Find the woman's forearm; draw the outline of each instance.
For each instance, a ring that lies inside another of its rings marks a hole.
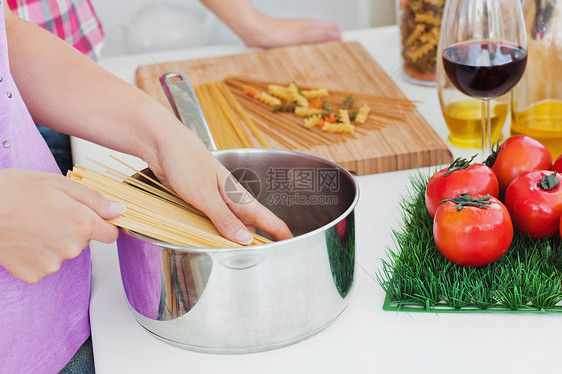
[[[245,41],[252,36],[250,34],[257,28],[260,27],[261,20],[266,16],[257,10],[250,0],[201,0],[202,3],[227,25],[232,31],[238,35]]]
[[[143,158],[151,157],[143,154],[152,150],[155,144],[148,144],[153,141],[158,131],[154,127],[159,123],[154,118],[171,116],[170,112],[143,92],[112,75],[56,37],[36,26],[22,20],[8,12],[6,16],[6,23],[11,71],[20,92],[35,122],[58,131],[89,140],[107,147]]]
[[[36,122],[59,131],[86,139],[115,150],[134,155],[143,159],[158,178],[172,188],[185,200],[208,215],[222,235],[241,244],[251,243],[252,237],[245,225],[257,226],[277,239],[290,238],[291,233],[287,226],[256,200],[248,204],[240,204],[230,201],[225,190],[229,172],[213,157],[204,144],[163,106],[143,92],[113,76],[54,36],[12,15],[5,6],[9,54],[12,75],[31,114]]]

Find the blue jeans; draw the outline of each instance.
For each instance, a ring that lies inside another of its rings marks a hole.
[[[67,135],[45,127],[37,125],[39,131],[45,140],[55,159],[64,176],[68,170],[71,170],[73,165],[70,147],[70,137]]]
[[[58,374],[95,374],[93,351],[91,335],[82,346],[78,350],[71,360],[68,363]]]

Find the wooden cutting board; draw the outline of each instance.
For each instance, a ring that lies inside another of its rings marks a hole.
[[[390,78],[371,57],[367,51],[357,42],[333,42],[327,43],[271,49],[244,54],[140,66],[136,72],[136,85],[171,109],[157,79],[162,75],[169,72],[184,72],[195,86],[210,81],[218,81],[233,75],[275,82],[286,82],[295,81],[300,85],[399,98],[406,98]],[[446,145],[416,109],[408,113],[405,121],[395,120],[381,128],[341,143],[317,146],[302,151],[332,160],[354,173],[361,175],[449,163],[452,161],[452,154]]]

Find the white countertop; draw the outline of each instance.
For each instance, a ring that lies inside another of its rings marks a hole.
[[[408,179],[415,171],[403,171],[357,177],[362,195],[356,210],[357,255],[356,284],[348,308],[330,327],[305,341],[273,351],[242,355],[220,355],[197,353],[173,347],[153,337],[136,322],[127,305],[121,283],[115,244],[107,245],[92,242],[93,281],[90,311],[96,368],[97,373],[330,373],[522,373],[561,372],[554,360],[561,354],[556,337],[562,336],[562,324],[556,314],[474,313],[463,314],[403,313],[386,312],[381,309],[385,294],[374,278],[387,247],[393,247],[391,230],[398,227],[400,221],[399,200],[407,191]],[[435,88],[414,86],[401,79],[398,30],[395,26],[344,33],[344,40],[359,40],[409,98],[422,101],[417,108],[443,139],[447,138],[447,130],[440,111]],[[229,46],[143,55],[131,56],[101,60],[100,65],[133,84],[135,68],[143,64],[247,52],[247,47]],[[72,139],[74,162],[83,163],[86,156],[105,162],[108,150],[77,139]],[[451,147],[454,155],[467,157],[477,151]],[[139,167],[143,164],[135,159],[128,158]]]

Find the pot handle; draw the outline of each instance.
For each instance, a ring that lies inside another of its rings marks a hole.
[[[173,72],[162,75],[159,79],[166,96],[176,116],[182,123],[196,134],[200,138],[210,151],[216,151],[217,147],[212,137],[212,135],[190,81],[186,75],[182,73]]]

